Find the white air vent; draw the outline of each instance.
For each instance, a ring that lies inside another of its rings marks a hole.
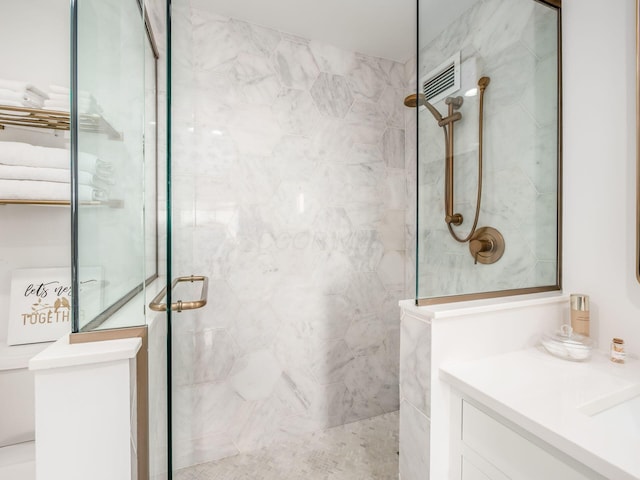
[[[423,77],[421,81],[425,98],[429,103],[434,104],[452,94],[460,89],[460,51],[438,67]]]

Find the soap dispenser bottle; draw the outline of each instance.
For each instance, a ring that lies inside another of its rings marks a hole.
[[[590,335],[590,322],[589,299],[589,295],[579,294],[570,294],[571,314],[571,325],[573,332],[588,336]]]

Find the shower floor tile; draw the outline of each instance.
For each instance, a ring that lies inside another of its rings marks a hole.
[[[173,477],[177,480],[373,480],[392,480],[398,478],[398,411],[388,414],[318,432],[283,443],[273,445],[254,452],[246,453],[214,462],[198,465],[180,470]]]

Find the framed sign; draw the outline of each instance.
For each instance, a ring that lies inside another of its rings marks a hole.
[[[8,324],[7,345],[14,345],[45,342],[58,340],[71,330],[71,273],[70,268],[41,268],[37,269],[21,269],[12,271],[10,306],[10,315]],[[93,291],[96,295],[100,295],[100,286],[102,274],[100,267],[82,269],[84,274],[84,280],[81,289],[89,294]],[[94,308],[99,311],[101,304],[100,298],[96,298],[94,302],[87,302],[90,309]]]

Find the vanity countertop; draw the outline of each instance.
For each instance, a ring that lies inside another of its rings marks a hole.
[[[495,356],[471,362],[446,365],[440,369],[440,377],[462,393],[485,405],[506,419],[516,424],[579,461],[607,478],[619,480],[640,479],[640,415],[635,414],[640,400],[640,362],[631,358],[623,365],[612,363],[604,352],[594,352],[591,361],[579,363],[555,358],[538,348],[529,349]],[[630,399],[635,403],[632,407],[628,401],[620,410],[620,403]]]

